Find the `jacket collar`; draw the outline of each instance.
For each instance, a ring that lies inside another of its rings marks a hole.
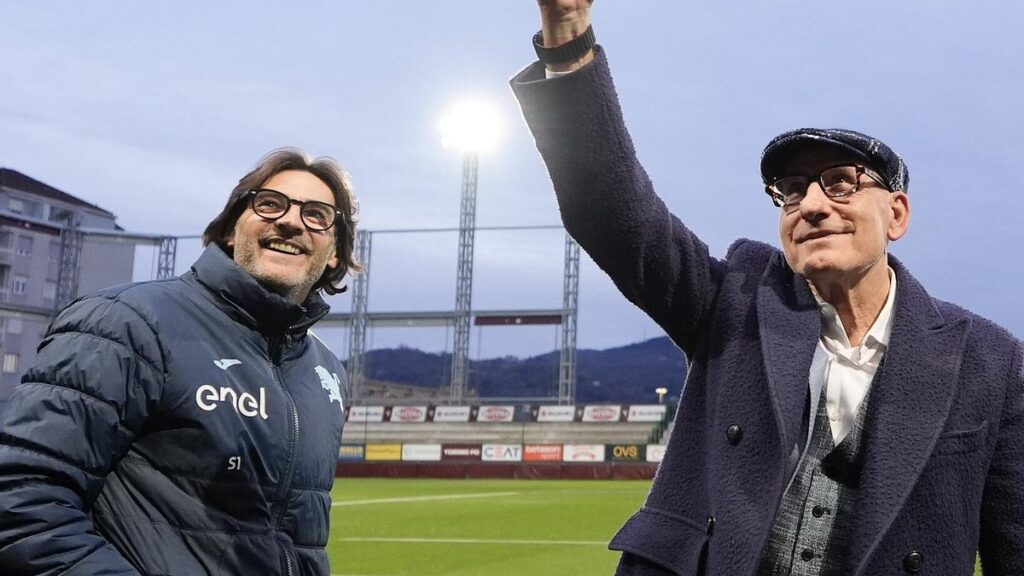
[[[330,308],[317,293],[311,293],[301,307],[277,294],[266,289],[246,271],[240,267],[216,244],[210,244],[192,266],[191,272],[197,282],[217,306],[238,321],[268,335],[286,333],[292,335],[304,333],[306,329],[328,313]]]

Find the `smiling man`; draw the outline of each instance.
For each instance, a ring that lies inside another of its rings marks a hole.
[[[325,549],[329,533],[330,496],[343,423],[344,366],[308,329],[329,311],[319,292],[338,293],[343,276],[359,267],[353,256],[355,201],[347,174],[330,158],[313,159],[294,149],[273,151],[242,178],[204,234],[205,251],[188,272],[177,279],[120,286],[77,301],[60,313],[40,346],[38,358],[0,412],[0,562],[5,574],[256,574],[329,575],[330,569]]]
[[[540,0],[541,30],[533,39],[539,60],[512,79],[512,85],[552,178],[565,227],[631,301],[648,313],[686,353],[690,367],[669,444],[646,503],[613,538],[611,547],[622,552],[618,575],[668,575],[777,576],[781,575],[972,574],[978,551],[986,575],[1024,575],[1024,354],[1021,342],[997,325],[955,305],[935,299],[888,250],[910,227],[909,173],[901,157],[879,139],[846,129],[801,129],[779,135],[767,144],[759,166],[766,192],[778,209],[781,250],[752,240],[737,240],[723,259],[710,256],[707,246],[664,206],[637,158],[623,120],[604,50],[594,42],[589,0]]]

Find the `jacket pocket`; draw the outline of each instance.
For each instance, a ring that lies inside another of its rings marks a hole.
[[[976,428],[968,430],[962,430],[945,432],[938,438],[936,446],[933,452],[933,456],[962,454],[976,451],[983,447],[987,438],[988,422],[986,419]]]
[[[692,576],[698,574],[703,574],[707,541],[707,522],[701,522],[654,508],[644,507],[631,517],[612,539],[609,548],[633,555],[681,576]],[[644,574],[638,570],[635,574]]]

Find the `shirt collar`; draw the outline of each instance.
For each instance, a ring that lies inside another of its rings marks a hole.
[[[891,333],[892,315],[895,297],[897,280],[893,268],[887,267],[890,283],[886,302],[862,342],[861,346],[883,349],[887,348]],[[812,284],[808,282],[809,287],[821,311],[822,338],[827,347],[832,350],[851,348],[844,326],[834,307],[822,299]]]

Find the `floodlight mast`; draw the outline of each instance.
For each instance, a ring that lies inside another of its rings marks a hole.
[[[472,294],[473,264],[479,151],[493,147],[497,131],[495,117],[487,107],[478,101],[465,101],[456,105],[441,121],[442,142],[445,147],[455,147],[461,150],[463,158],[456,291],[453,350],[449,393],[452,403],[458,404],[464,400],[468,375]]]

